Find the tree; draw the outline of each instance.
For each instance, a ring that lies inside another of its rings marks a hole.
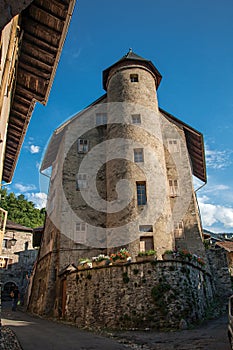
[[[13,193],[8,194],[6,189],[2,189],[0,192],[1,197],[0,202],[0,207],[8,211],[8,219],[16,223],[32,228],[43,226],[45,218],[45,208],[39,209],[35,208],[35,204],[32,202],[27,200],[23,194],[17,196]]]

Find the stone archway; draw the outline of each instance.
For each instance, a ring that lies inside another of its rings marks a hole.
[[[16,285],[16,283],[12,281],[8,281],[8,282],[4,284],[2,291],[2,300],[4,301],[11,300],[10,294],[12,290],[13,290]]]

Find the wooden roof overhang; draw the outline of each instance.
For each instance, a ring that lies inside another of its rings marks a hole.
[[[19,154],[33,110],[36,101],[46,104],[51,88],[69,24],[76,0],[35,0],[20,14],[20,29],[22,37],[19,50],[14,90],[11,106],[8,124],[6,144],[3,171],[3,181],[11,182]]]
[[[183,129],[185,135],[187,147],[189,154],[192,166],[192,169],[193,175],[200,179],[202,181],[206,183],[207,182],[206,167],[204,147],[204,142],[203,135],[199,132],[185,123],[180,120],[164,110],[160,108],[160,112],[164,115],[170,120],[172,121]]]

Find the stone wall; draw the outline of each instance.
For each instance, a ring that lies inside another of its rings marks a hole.
[[[230,272],[228,266],[227,258],[225,249],[220,248],[216,248],[216,246],[214,247],[206,250],[206,255],[208,259],[210,270],[213,277],[213,281],[215,288],[216,292],[216,296],[220,298],[224,302],[225,299],[225,304],[227,304],[228,297],[232,294],[232,286],[230,276]]]
[[[67,295],[65,313],[65,319],[80,327],[96,328],[134,328],[175,329],[198,322],[205,317],[208,310],[214,302],[214,297],[211,279],[211,275],[204,270],[189,263],[178,261],[158,261],[154,262],[133,263],[122,266],[114,266],[85,270],[72,273],[66,276],[67,281],[66,286]]]

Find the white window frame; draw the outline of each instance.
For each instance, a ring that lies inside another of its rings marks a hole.
[[[96,113],[96,126],[102,125],[106,125],[107,123],[107,113]]]
[[[87,188],[88,186],[88,175],[85,173],[78,173],[76,176],[76,189],[78,190],[82,190]]]
[[[141,124],[141,115],[139,114],[132,114],[131,116],[132,120],[132,124],[139,125]]]
[[[171,139],[171,138],[167,140],[168,145],[168,149],[170,153],[179,153],[180,151],[180,140],[178,139]]]
[[[89,143],[87,139],[78,139],[78,153],[87,153],[89,148]]]
[[[140,163],[144,162],[144,152],[143,148],[138,148],[134,149],[134,162],[136,163]]]
[[[76,222],[75,233],[74,238],[74,242],[80,244],[85,244],[86,242],[86,238],[87,224],[84,222]]]
[[[179,194],[179,184],[178,179],[170,179],[168,180],[169,186],[169,193],[170,197],[172,197],[173,198],[178,196]]]

